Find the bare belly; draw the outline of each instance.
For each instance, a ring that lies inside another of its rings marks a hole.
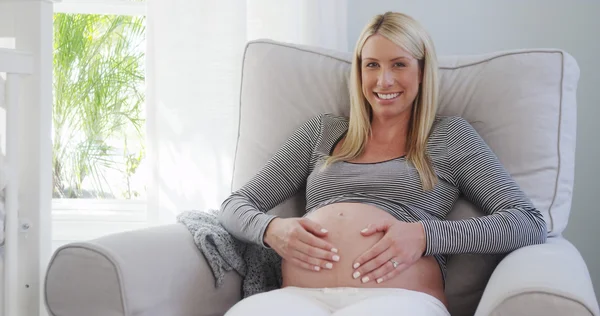
[[[373,281],[363,284],[359,278],[353,280],[352,275],[354,271],[352,265],[357,258],[383,237],[383,233],[377,233],[368,237],[361,236],[360,231],[370,223],[374,223],[387,218],[396,220],[393,216],[386,212],[371,205],[356,203],[335,203],[311,212],[306,217],[320,224],[329,231],[328,235],[325,239],[335,246],[338,250],[340,261],[333,263],[333,269],[323,269],[319,272],[302,269],[283,260],[282,266],[283,286],[292,286],[310,288],[340,287],[385,288],[400,288],[423,292],[432,295],[447,305],[444,293],[442,275],[438,264],[434,257],[423,257],[409,268],[393,278],[379,284]]]

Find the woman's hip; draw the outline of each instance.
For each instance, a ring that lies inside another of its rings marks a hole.
[[[359,288],[349,287],[327,288],[305,288],[289,286],[281,289],[255,295],[241,301],[228,311],[227,316],[249,315],[260,314],[265,316],[282,314],[291,315],[325,315],[348,316],[370,314],[393,315],[397,314],[443,316],[450,315],[443,303],[433,296],[421,292],[403,289],[387,288]]]

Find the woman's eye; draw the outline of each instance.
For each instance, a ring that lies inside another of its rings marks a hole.
[[[403,63],[399,63],[401,62],[397,63],[394,65],[397,67],[405,67],[405,64]]]
[[[377,63],[373,62],[369,62],[371,63],[366,64],[366,67],[370,68],[378,66],[377,65]]]

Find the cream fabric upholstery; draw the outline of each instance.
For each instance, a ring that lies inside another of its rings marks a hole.
[[[451,257],[448,266],[447,292],[452,315],[600,315],[588,270],[578,251],[561,236],[569,217],[573,184],[576,122],[576,92],[579,70],[575,61],[568,53],[558,50],[519,50],[472,56],[440,56],[441,86],[440,115],[460,115],[470,122],[488,143],[508,170],[545,216],[551,237],[547,244],[522,248],[506,256],[461,255]],[[104,237],[93,241],[66,245],[56,251],[49,265],[46,286],[46,302],[52,316],[98,315],[139,316],[169,315],[173,316],[220,315],[240,298],[240,277],[231,272],[224,287],[216,289],[205,260],[194,247],[192,238],[179,224]],[[311,116],[325,112],[348,115],[348,83],[351,54],[271,41],[256,41],[248,44],[245,54],[241,90],[239,132],[232,189],[237,189],[252,177],[299,125]],[[284,216],[299,216],[305,199],[302,192],[272,210]],[[449,219],[482,215],[467,201],[460,199]]]
[[[500,160],[543,213],[552,236],[558,236],[565,228],[570,211],[573,177],[576,124],[576,88],[580,71],[574,59],[564,52],[556,50],[523,50],[473,56],[440,57],[440,115],[460,115],[472,124],[498,156]],[[319,113],[328,112],[348,116],[349,106],[347,89],[350,67],[351,54],[327,51],[322,49],[266,41],[250,44],[246,50],[241,95],[241,115],[238,148],[235,162],[234,189],[239,188],[258,170],[282,143],[302,122]],[[471,216],[470,207],[456,207],[457,217]]]
[[[522,50],[472,56],[440,56],[440,115],[460,115],[470,122],[491,147],[508,170],[545,216],[551,236],[559,236],[566,226],[570,210],[574,171],[574,158],[576,123],[576,89],[579,76],[579,69],[574,59],[567,53],[557,50]],[[349,111],[348,88],[351,54],[271,41],[258,41],[248,45],[244,62],[241,98],[240,127],[233,182],[234,191],[248,181],[302,122],[317,114],[325,112],[348,115]],[[473,312],[489,278],[501,257],[486,255],[461,255],[450,258],[448,274],[447,292],[451,303],[451,311],[468,314]],[[271,211],[286,216],[299,216],[302,212],[304,197],[302,192]],[[455,219],[482,215],[468,201],[461,199],[449,217]]]

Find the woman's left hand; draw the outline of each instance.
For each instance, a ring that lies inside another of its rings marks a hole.
[[[370,281],[374,281],[378,283],[391,279],[405,270],[421,258],[426,248],[426,239],[424,229],[420,222],[409,223],[396,220],[385,220],[379,223],[371,224],[361,231],[362,236],[369,236],[379,232],[384,232],[384,237],[380,240],[371,248],[356,259],[353,264],[354,271],[353,278],[361,278],[362,283],[366,283]],[[398,262],[395,268],[393,262]]]

